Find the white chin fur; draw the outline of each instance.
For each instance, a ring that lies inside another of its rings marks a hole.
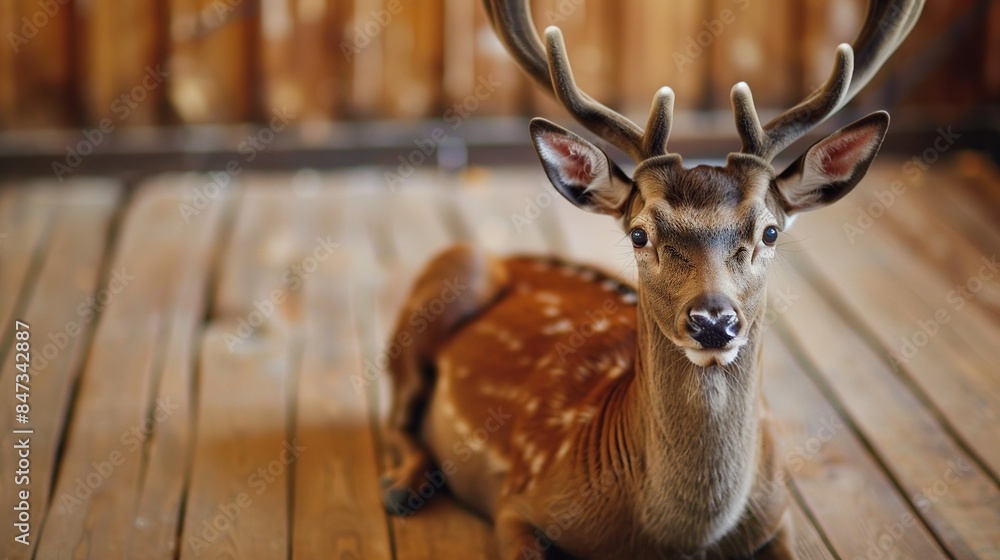
[[[684,350],[687,357],[692,363],[701,367],[707,367],[711,365],[716,364],[724,366],[734,361],[739,352],[740,347],[735,347],[723,350],[710,350],[685,348]]]

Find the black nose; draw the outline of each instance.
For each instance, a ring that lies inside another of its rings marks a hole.
[[[711,295],[698,298],[693,302],[689,310],[687,327],[691,337],[707,349],[715,349],[722,348],[738,335],[740,327],[738,316],[730,300],[724,296],[718,295]]]

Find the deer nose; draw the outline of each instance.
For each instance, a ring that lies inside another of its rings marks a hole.
[[[689,309],[687,328],[691,337],[707,349],[718,349],[724,347],[739,334],[740,324],[735,307],[730,299],[721,295],[715,294],[698,297],[693,301]]]

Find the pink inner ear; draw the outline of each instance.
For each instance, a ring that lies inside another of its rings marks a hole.
[[[837,178],[846,178],[850,176],[856,165],[870,150],[877,131],[876,127],[863,127],[863,128],[840,135],[820,146],[819,161],[824,175]]]
[[[547,134],[545,138],[546,142],[553,153],[559,160],[558,165],[564,178],[571,184],[590,185],[595,179],[596,169],[592,154],[575,142],[560,135],[552,134]]]

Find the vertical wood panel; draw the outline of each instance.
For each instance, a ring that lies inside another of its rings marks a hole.
[[[269,113],[274,108],[284,107],[300,121],[324,120],[336,117],[343,97],[339,76],[345,76],[347,60],[342,51],[344,34],[340,24],[346,3],[333,0],[263,0],[261,6],[261,43],[262,113]]]
[[[85,122],[93,124],[110,117],[116,126],[152,125],[157,123],[166,90],[165,78],[157,71],[168,72],[164,55],[166,24],[164,18],[165,12],[159,2],[122,2],[114,0],[92,0],[80,5],[79,24],[83,29],[84,72],[82,76],[82,101]]]
[[[698,29],[696,39],[707,44],[712,61],[710,94],[713,108],[725,108],[730,106],[729,95],[733,85],[741,81],[748,82],[758,109],[770,107],[779,108],[790,106],[789,102],[794,96],[790,94],[795,88],[792,35],[791,0],[774,0],[766,3],[758,3],[751,0],[713,0],[711,9]]]
[[[703,105],[710,60],[695,41],[703,16],[707,12],[705,2],[698,0],[682,0],[675,2],[629,2],[622,5],[623,26],[620,32],[621,50],[618,63],[621,94],[625,107],[638,118],[648,110],[655,92],[662,86],[670,86],[676,94],[675,110],[697,109]]]
[[[252,117],[251,111],[258,88],[253,71],[253,39],[256,26],[256,18],[251,0],[170,0],[170,62],[171,74],[168,95],[172,109],[183,123],[231,122],[246,120]]]
[[[445,0],[444,23],[445,27],[444,46],[443,92],[445,100],[444,118],[456,125],[470,115],[518,114],[524,107],[527,80],[506,51],[490,25],[481,2],[471,2],[467,0]]]
[[[408,118],[430,116],[440,110],[441,98],[444,0],[386,0],[379,13],[388,23],[382,25],[383,31],[385,55],[383,61],[385,81],[382,95],[384,116]],[[367,21],[378,21],[377,17],[368,14]]]
[[[59,126],[66,127],[74,125],[77,116],[76,95],[77,91],[74,79],[74,4],[66,0],[53,0],[49,3],[36,0],[4,0],[0,28],[4,32],[0,68],[6,71],[0,80],[11,82],[6,86],[0,87],[0,128],[22,128]]]

